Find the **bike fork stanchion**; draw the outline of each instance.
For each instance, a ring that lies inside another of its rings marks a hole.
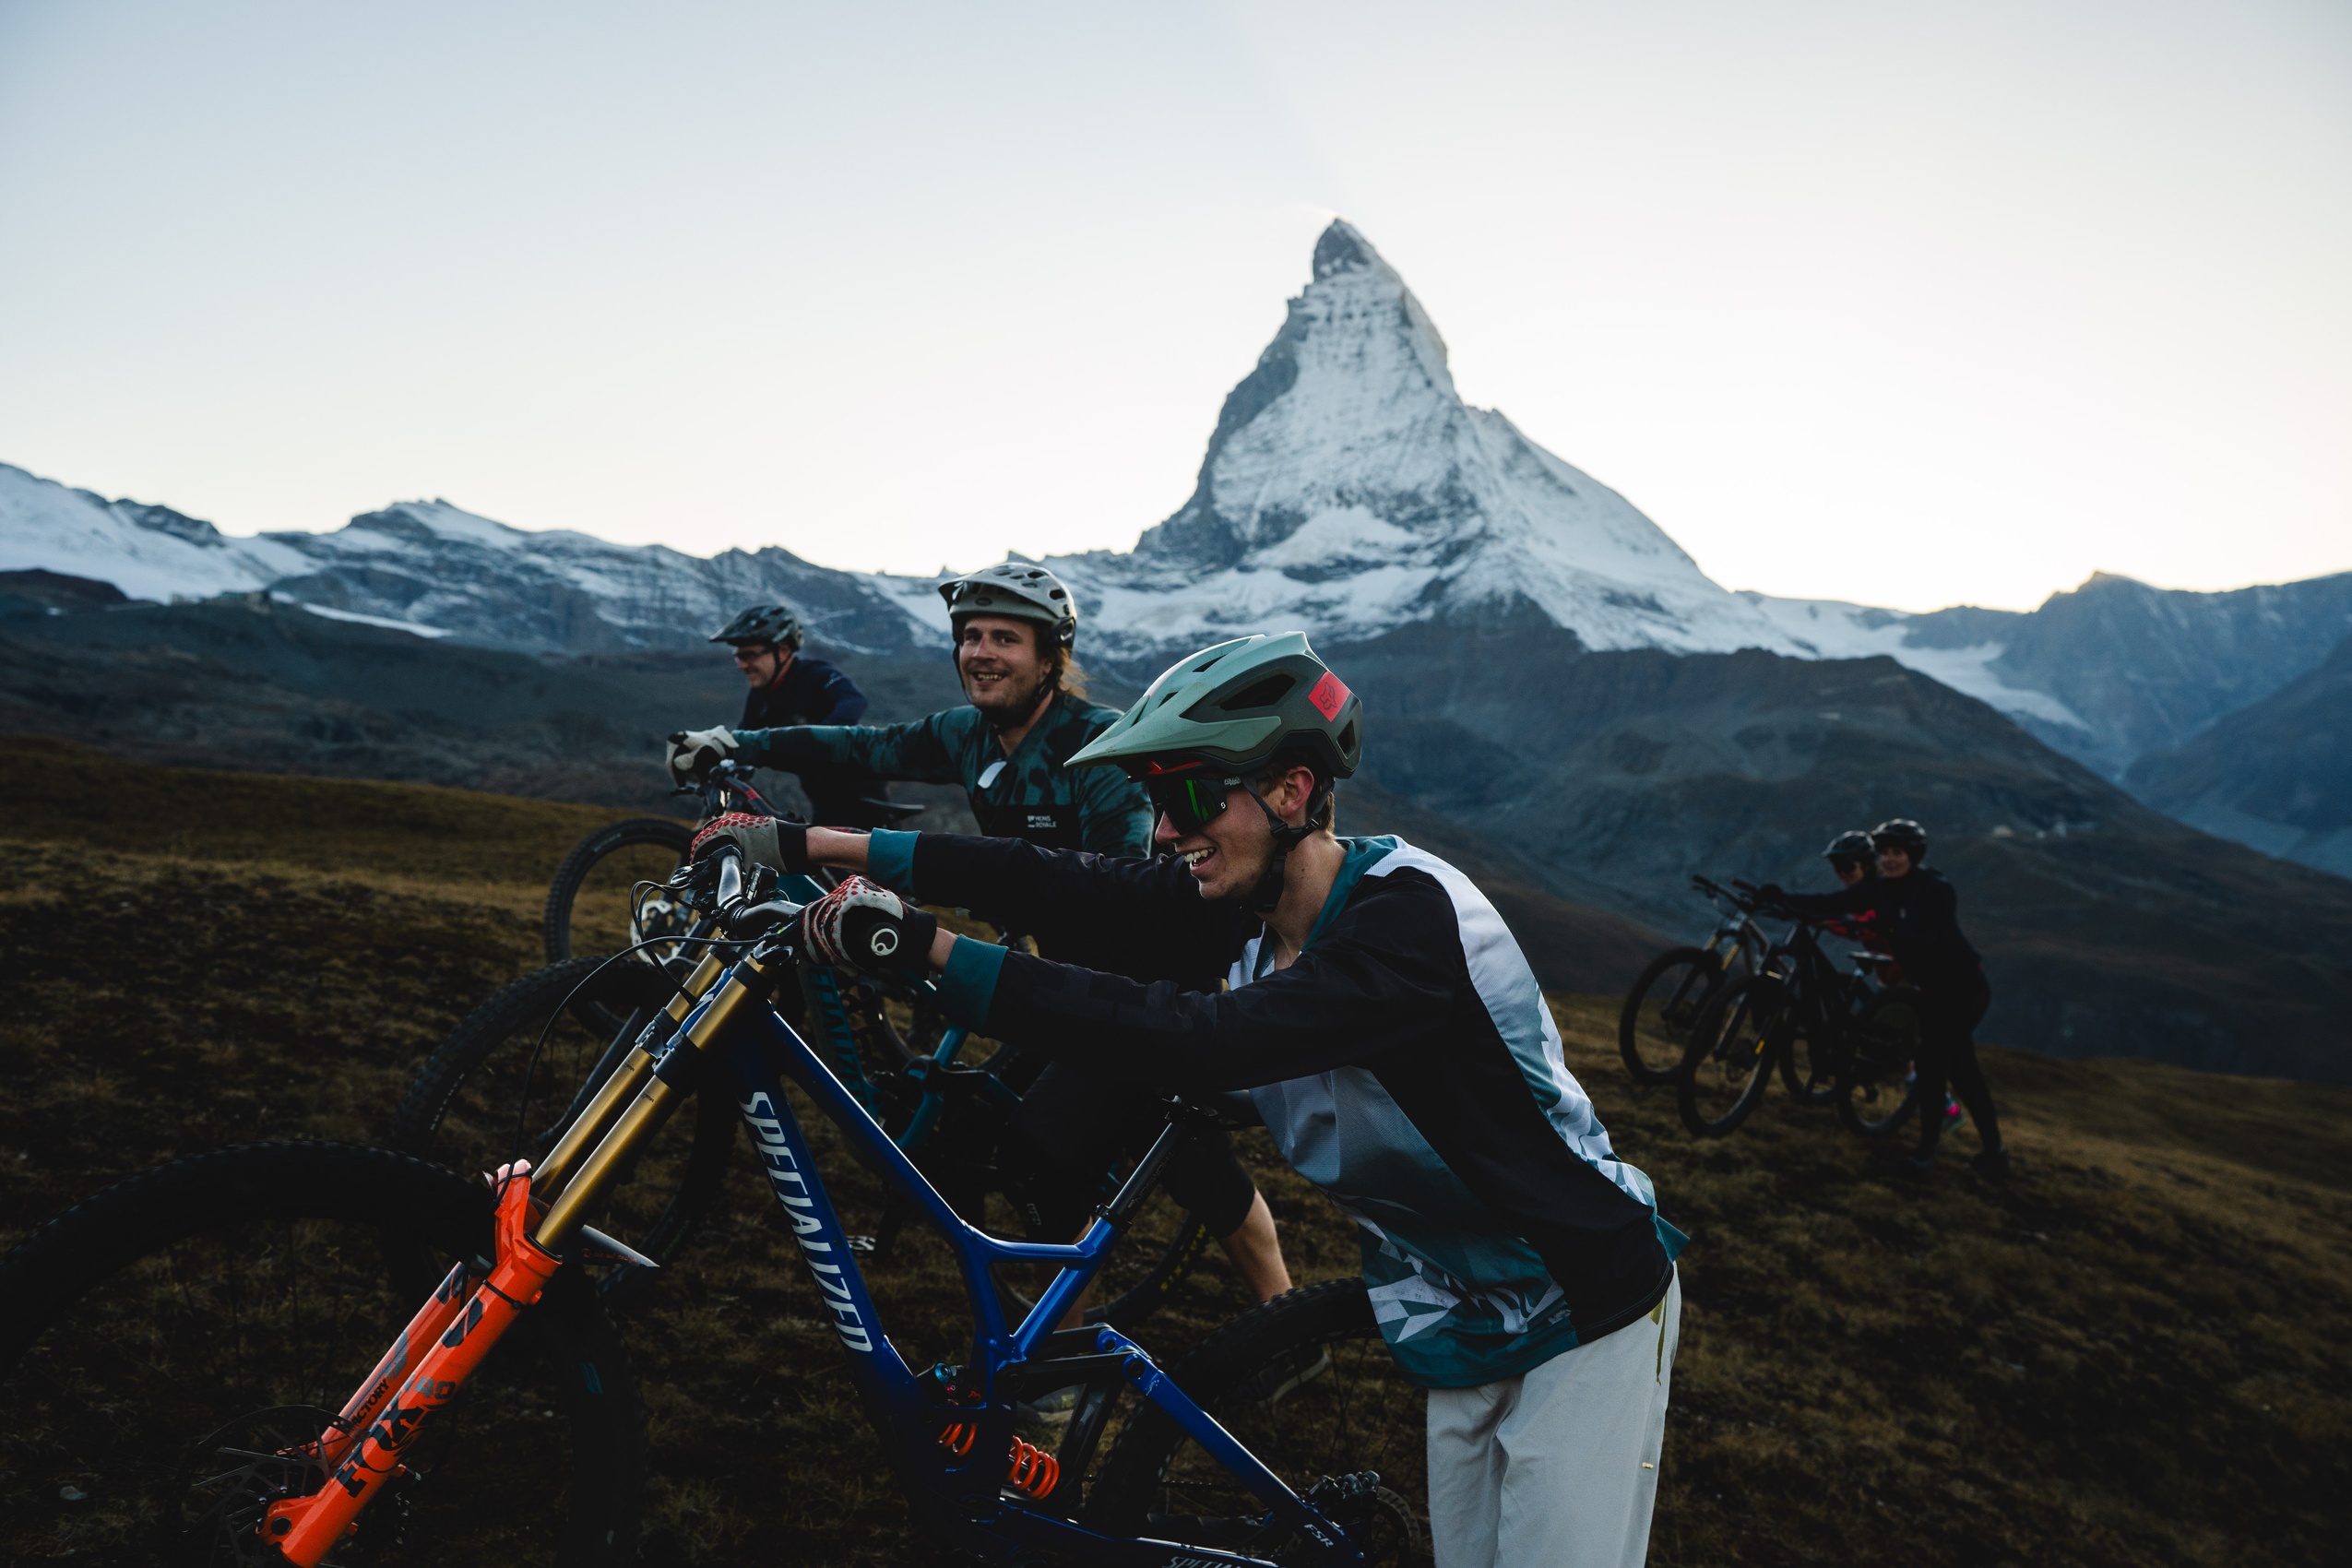
[[[311,1496],[272,1503],[263,1525],[265,1538],[276,1544],[287,1561],[314,1568],[345,1534],[385,1481],[400,1473],[399,1453],[420,1430],[426,1417],[446,1405],[525,1309],[538,1301],[562,1263],[530,1241],[529,1180],[518,1174],[505,1182],[495,1218],[496,1257],[490,1273],[461,1310],[447,1313],[445,1330],[408,1378],[389,1392],[385,1409],[360,1433],[322,1490]],[[389,1366],[406,1348],[407,1336],[378,1367]],[[444,1293],[439,1289],[419,1321],[432,1316]],[[373,1381],[354,1398],[372,1404]]]

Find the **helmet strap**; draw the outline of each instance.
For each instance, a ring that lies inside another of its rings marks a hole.
[[[1265,800],[1254,785],[1244,781],[1241,786],[1265,814],[1275,847],[1271,859],[1247,900],[1253,912],[1262,917],[1269,915],[1279,903],[1286,883],[1288,855],[1293,849],[1331,824],[1336,796],[1336,783],[1324,783],[1311,802],[1303,822],[1295,826],[1287,823]]]

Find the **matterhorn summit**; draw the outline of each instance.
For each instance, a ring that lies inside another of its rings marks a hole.
[[[1370,636],[1416,620],[1482,624],[1539,620],[1570,629],[1594,649],[1653,647],[1684,652],[1787,645],[1787,636],[1752,606],[1709,580],[1671,539],[1622,497],[1531,442],[1499,412],[1468,407],[1455,389],[1443,337],[1402,279],[1355,227],[1335,220],[1316,243],[1311,280],[1252,372],[1227,396],[1190,500],[1127,552],[1054,558],[1092,613],[1092,631],[1119,654],[1175,649],[1268,626],[1302,626],[1325,642]]]

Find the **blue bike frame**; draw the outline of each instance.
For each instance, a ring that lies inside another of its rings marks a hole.
[[[966,1224],[823,1060],[771,1006],[761,1005],[713,1047],[717,1066],[733,1076],[739,1109],[849,1362],[851,1374],[918,1514],[959,1547],[1004,1561],[1043,1549],[1095,1563],[1149,1568],[1273,1568],[1268,1560],[1200,1546],[1106,1535],[1005,1491],[1014,1413],[1006,1385],[1025,1370],[1072,1383],[1116,1375],[1165,1414],[1265,1505],[1270,1526],[1288,1527],[1318,1545],[1317,1563],[1360,1564],[1364,1559],[1341,1528],[1282,1481],[1161,1372],[1146,1351],[1108,1325],[1056,1336],[1052,1329],[1094,1278],[1119,1230],[1108,1216],[1123,1212],[1116,1198],[1075,1244],[1014,1243]],[[842,1226],[772,1062],[807,1094],[869,1165],[914,1201],[956,1252],[976,1325],[972,1361],[955,1379],[958,1403],[940,1379],[909,1369],[885,1334]],[[1056,1264],[1060,1272],[1020,1324],[1008,1324],[990,1269],[1004,1263]],[[1130,1188],[1152,1180],[1177,1131],[1172,1125],[1130,1179]],[[946,1427],[974,1425],[979,1434],[959,1457],[939,1441]],[[1085,1342],[1087,1354],[1051,1354],[1048,1339]],[[677,1032],[693,1031],[711,1004],[707,995]]]

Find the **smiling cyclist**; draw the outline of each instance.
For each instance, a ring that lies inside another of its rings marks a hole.
[[[1168,671],[1073,763],[1125,772],[1152,791],[1161,859],[1114,861],[1015,842],[886,831],[861,837],[811,830],[780,853],[863,872],[811,908],[810,939],[827,958],[872,969],[936,971],[950,1015],[1133,1083],[1198,1091],[1246,1089],[1284,1155],[1355,1220],[1375,1317],[1404,1375],[1426,1388],[1432,1541],[1440,1568],[1638,1564],[1646,1551],[1681,1301],[1673,1258],[1684,1238],[1657,1216],[1651,1182],[1621,1158],[1563,1060],[1558,1030],[1526,958],[1488,898],[1448,863],[1392,837],[1341,838],[1333,831],[1334,789],[1361,760],[1361,704],[1297,634],[1244,637],[1201,651]],[[992,902],[1039,935],[1113,932],[1124,949],[1122,973],[1093,971],[950,935],[897,893],[942,903]],[[1171,980],[1225,967],[1228,990],[1187,991]]]
[[[1064,584],[1047,568],[1014,560],[942,584],[967,706],[892,726],[794,726],[749,731],[711,741],[703,766],[721,754],[765,766],[855,767],[890,780],[962,784],[984,835],[1105,856],[1141,857],[1151,853],[1151,811],[1146,793],[1113,769],[1070,770],[1069,760],[1120,719],[1117,710],[1087,704],[1073,654],[1079,612]],[[1005,1149],[1008,1183],[1032,1233],[1061,1241],[1076,1236],[1089,1221],[1102,1173],[1155,1134],[1162,1123],[1158,1102],[1148,1092],[1091,1072],[1050,1063],[1016,1033],[999,1035],[1016,1054],[992,1065],[1024,1095]],[[1215,1235],[1259,1300],[1290,1289],[1271,1214],[1221,1130],[1199,1129],[1189,1135],[1168,1170],[1166,1188]],[[1040,950],[1064,961],[1118,969],[1123,958],[1105,933],[1069,928],[1044,932],[1009,917],[980,889],[955,902],[1003,925],[1036,934]],[[1221,965],[1187,978],[1214,977]]]

